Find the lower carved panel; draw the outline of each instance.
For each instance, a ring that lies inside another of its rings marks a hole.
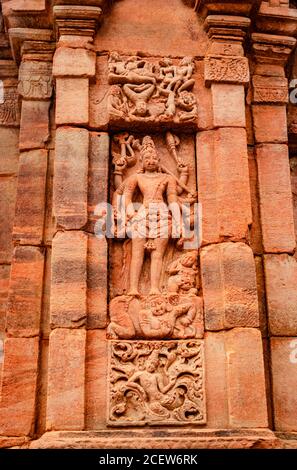
[[[135,425],[139,426],[150,425],[201,425],[206,423],[204,380],[204,360],[203,341],[189,340],[181,341],[109,341],[109,380],[110,384],[109,397],[108,424],[112,426],[120,426]]]

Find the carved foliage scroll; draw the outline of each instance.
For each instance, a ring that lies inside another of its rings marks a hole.
[[[110,399],[108,415],[108,424],[112,426],[136,425],[140,426],[147,425],[165,425],[204,424],[206,420],[204,385],[204,364],[203,345],[202,341],[161,341],[157,342],[139,341],[135,342],[121,341],[110,341]]]

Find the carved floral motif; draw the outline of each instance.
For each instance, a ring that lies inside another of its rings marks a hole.
[[[109,419],[108,424],[113,426],[128,425],[163,425],[204,424],[206,420],[204,382],[204,366],[203,341],[160,341],[156,342],[139,341],[135,342],[121,341],[110,341],[110,383],[109,406]]]
[[[153,63],[136,56],[124,58],[114,51],[110,56],[108,67],[109,71],[108,80],[111,85],[108,101],[108,106],[110,121],[120,124],[137,123],[155,124],[160,123],[188,124],[197,122],[197,104],[195,95],[191,91],[195,83],[193,76],[195,65],[192,57],[185,57],[177,64],[170,58],[164,58],[157,63]]]
[[[52,81],[52,67],[51,63],[47,62],[34,61],[26,61],[21,63],[19,70],[19,91],[20,95],[24,98],[31,99],[48,99],[51,97],[53,88]]]
[[[268,88],[262,87],[254,87],[254,102],[261,103],[280,103],[284,104],[288,102],[288,88],[286,87],[272,87]]]
[[[244,84],[249,83],[249,71],[248,62],[247,58],[243,57],[209,56],[205,58],[205,78],[206,84],[210,84],[211,82],[234,83]]]
[[[18,125],[19,121],[19,112],[18,93],[16,87],[5,87],[3,95],[3,103],[0,104],[0,124],[5,125]]]

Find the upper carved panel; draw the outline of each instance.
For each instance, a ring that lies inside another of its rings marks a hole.
[[[166,127],[173,128],[196,128],[198,111],[196,98],[192,91],[195,84],[194,74],[195,66],[193,57],[185,57],[178,61],[168,58],[164,58],[158,62],[136,56],[128,57],[122,57],[116,51],[110,54],[108,65],[108,81],[111,86],[109,91],[108,106],[110,124],[116,128],[126,127],[135,129],[162,128]]]

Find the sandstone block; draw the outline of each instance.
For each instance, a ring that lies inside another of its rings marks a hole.
[[[23,336],[25,337],[39,335],[43,282],[44,260],[44,254],[41,248],[28,246],[17,246],[14,251],[11,269],[11,276],[9,290],[6,326],[7,333],[11,336]]]
[[[291,174],[291,186],[292,190],[293,208],[293,213],[295,230],[296,240],[297,238],[297,158],[291,158],[290,160]]]
[[[213,123],[214,127],[246,127],[245,110],[245,92],[244,87],[240,85],[216,84],[212,84],[211,88],[212,92],[213,110]]]
[[[25,150],[39,148],[44,148],[49,138],[49,113],[50,101],[29,101],[23,100],[22,105],[19,148]]]
[[[254,253],[259,254],[263,253],[262,236],[261,226],[260,209],[258,189],[258,179],[257,164],[254,149],[248,151],[249,157],[249,165],[250,187],[251,198],[252,212],[252,224],[250,230],[250,239],[252,248]]]
[[[240,328],[235,328],[225,333],[227,366],[228,400],[229,418],[231,427],[238,428],[259,428],[268,426],[265,380],[262,339],[260,331],[256,329]]]
[[[271,358],[272,372],[273,394],[274,409],[275,427],[277,431],[297,431],[297,397],[296,393],[297,381],[297,375],[296,371],[297,367],[297,337],[288,337],[284,338],[271,338]]]
[[[86,371],[86,429],[93,429],[104,428],[106,423],[107,389],[108,372],[107,371],[107,348],[108,344],[106,340],[106,334],[105,330],[89,330],[87,333]]]
[[[95,74],[95,64],[96,56],[94,52],[83,48],[75,48],[61,47],[56,50],[54,57],[53,64],[53,76],[58,77],[93,77]]]
[[[69,328],[78,328],[86,323],[87,311],[87,253],[88,235],[82,232],[58,232],[53,240],[52,249],[52,270],[50,311],[52,328],[60,327]]]
[[[292,196],[290,184],[290,173],[289,166],[288,149],[286,145],[272,145],[267,144],[256,147],[256,156],[257,160],[261,218],[264,251],[269,253],[288,252],[292,252],[295,247],[295,238],[293,212]]]
[[[288,139],[287,128],[286,107],[277,105],[276,106],[264,105],[255,105],[252,107],[253,113],[254,126],[255,138],[257,143],[286,143]]]
[[[255,327],[259,326],[259,316],[255,267],[252,249],[243,243],[222,243],[205,247],[201,250],[201,267],[202,285],[204,300],[205,326],[207,330],[218,330],[226,328],[239,327]]]
[[[283,254],[277,255],[268,255],[264,256],[265,264],[266,290],[267,296],[268,315],[270,331],[272,335],[281,336],[297,336],[297,260],[292,256]]]
[[[38,364],[38,352],[39,338],[9,338],[5,340],[4,359],[2,374],[2,388],[0,406],[0,435],[7,436],[16,436],[31,435],[34,431],[35,413],[36,391]]]
[[[288,104],[288,81],[285,77],[253,75],[253,103],[279,104]]]
[[[263,337],[266,337],[268,328],[267,322],[266,301],[265,278],[264,274],[263,257],[259,256],[255,256],[254,260],[255,260],[257,283],[258,300],[259,310],[260,330]]]
[[[267,414],[263,352],[260,332],[256,329],[246,328],[235,328],[226,332],[206,332],[205,339],[205,367],[207,406],[207,423],[210,428],[217,429],[232,428],[267,427]]]
[[[1,157],[0,162],[0,174],[12,174],[17,173],[18,169],[19,149],[18,145],[19,143],[19,130],[14,128],[2,127],[0,129],[0,153]]]
[[[13,233],[13,239],[23,243],[29,243],[32,245],[38,245],[42,243],[43,237],[45,202],[45,195],[47,171],[47,151],[42,149],[21,153],[19,164],[19,172],[17,190],[16,206]]]
[[[0,265],[0,332],[4,332],[5,330],[6,313],[7,307],[7,301],[9,284],[10,272],[10,265]],[[1,358],[0,361],[1,363]]]
[[[95,224],[97,219],[96,212],[96,206],[101,203],[106,203],[108,200],[108,189],[109,145],[109,135],[106,133],[98,133],[92,132],[90,135],[89,169],[88,181],[89,183],[88,192],[88,231],[93,233]]]
[[[88,328],[92,329],[97,328],[105,328],[107,324],[107,294],[108,266],[108,250],[106,238],[99,239],[95,236],[89,235],[88,240],[87,274],[87,285],[88,289],[87,294],[87,309],[88,313],[87,324]]]
[[[38,60],[25,60],[21,62],[19,69],[19,75],[18,92],[25,100],[47,100],[51,98],[53,89],[52,70],[52,63]]]
[[[54,158],[55,160],[54,150],[50,150],[48,154],[48,168],[47,173],[46,196],[45,218],[44,229],[44,245],[51,245],[53,237],[56,231],[56,221],[53,214],[53,191],[54,169]]]
[[[233,240],[242,240],[247,236],[248,226],[251,222],[251,204],[249,182],[246,131],[240,128],[222,128],[215,131],[199,132],[197,138],[197,164],[199,201],[202,205],[202,244],[222,241],[227,237]]]
[[[205,332],[205,381],[207,414],[207,423],[210,428],[219,429],[227,428],[229,424],[228,405],[228,386],[226,378],[226,364],[225,341],[225,332]]]
[[[85,360],[86,338],[86,331],[82,329],[72,330],[62,328],[58,328],[51,332],[49,343],[48,385],[47,412],[47,430],[83,430],[84,426],[85,384]]]
[[[89,80],[86,78],[58,78],[56,81],[56,125],[69,124],[87,125],[89,121]]]
[[[53,212],[58,225],[66,230],[79,229],[84,226],[87,221],[87,194],[88,172],[88,161],[89,139],[88,130],[68,127],[58,128],[56,135],[56,150],[54,166],[53,208]]]
[[[0,235],[0,263],[9,263],[11,259],[13,247],[12,242],[12,235],[14,215],[15,204],[16,194],[16,185],[17,181],[15,177],[0,177],[0,228],[1,226]]]

